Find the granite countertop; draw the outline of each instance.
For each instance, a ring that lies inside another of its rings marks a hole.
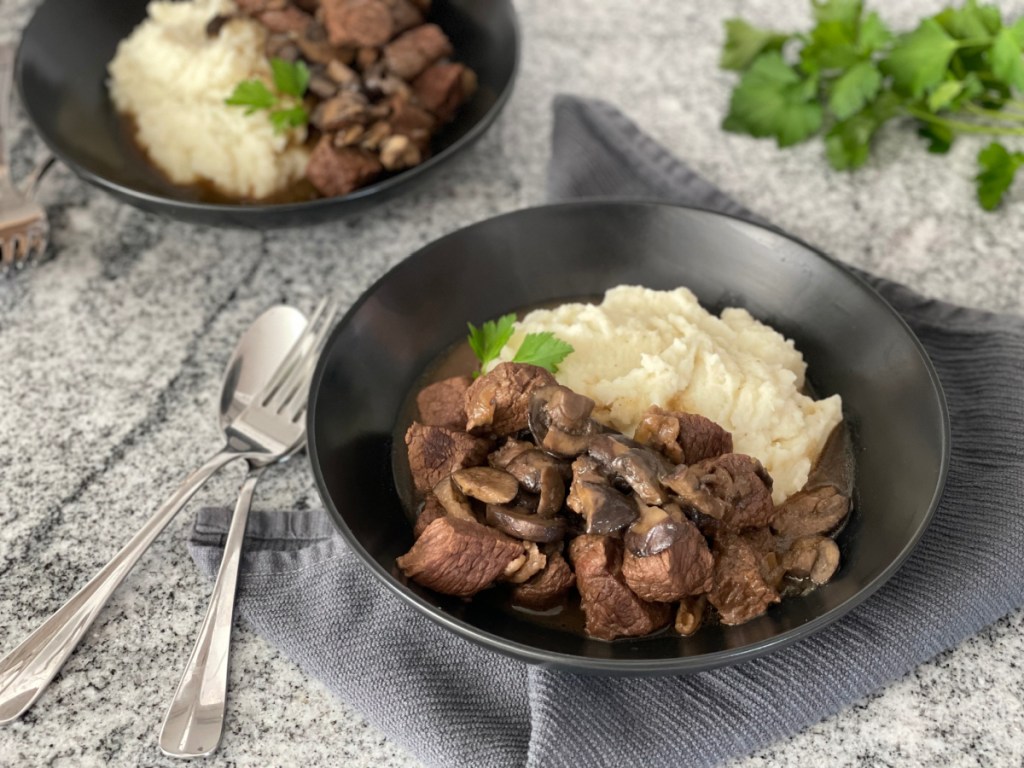
[[[11,648],[105,562],[219,438],[214,412],[222,368],[239,333],[268,305],[284,300],[309,309],[327,285],[349,304],[377,277],[421,245],[464,224],[543,201],[553,95],[561,91],[609,99],[688,163],[750,208],[848,263],[894,278],[933,296],[987,309],[1019,312],[1024,292],[1024,261],[1018,256],[1024,225],[1024,181],[1005,211],[987,215],[972,201],[971,177],[979,142],[963,140],[943,159],[926,153],[911,130],[890,130],[880,137],[876,159],[854,176],[828,170],[818,141],[779,153],[772,144],[723,133],[718,127],[733,77],[716,69],[724,18],[737,15],[782,27],[804,25],[808,12],[806,0],[722,0],[712,3],[653,0],[640,4],[602,0],[518,0],[525,42],[521,75],[508,109],[480,142],[434,177],[433,183],[364,215],[315,228],[269,233],[211,229],[163,220],[117,202],[60,168],[46,180],[41,194],[52,218],[51,259],[0,287],[0,651]],[[44,696],[21,721],[0,731],[0,766],[173,765],[155,746],[159,726],[200,622],[209,590],[185,552],[189,513],[180,515],[141,560]],[[796,765],[1021,766],[1024,755],[1024,612],[1017,612],[863,701],[793,738],[734,764],[746,768]],[[204,765],[414,766],[418,763],[243,625],[235,632],[227,729],[220,751]],[[269,475],[257,493],[257,508],[311,507],[320,504],[307,466],[297,461]],[[23,172],[43,151],[19,109],[15,109],[14,168]],[[14,38],[28,20],[37,0],[0,0],[0,42]],[[192,507],[233,502],[241,472],[228,470],[200,493]],[[897,28],[942,5],[929,0],[911,0],[879,9]],[[1012,15],[1024,14],[1024,1],[1002,3]]]

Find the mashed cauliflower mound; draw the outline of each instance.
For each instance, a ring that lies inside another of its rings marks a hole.
[[[292,184],[304,175],[308,153],[301,145],[305,138],[304,129],[276,135],[265,112],[245,116],[245,109],[223,103],[240,81],[256,78],[272,84],[271,70],[264,54],[265,29],[255,21],[239,17],[226,23],[216,37],[207,37],[206,25],[216,14],[233,14],[236,5],[228,0],[194,0],[190,2],[150,2],[147,19],[119,45],[115,57],[108,66],[110,95],[117,109],[134,117],[138,130],[137,139],[152,160],[175,184],[190,184],[205,181],[213,184],[221,193],[242,199],[264,198]]]
[[[699,413],[732,432],[735,451],[757,457],[774,479],[773,499],[778,504],[802,487],[829,434],[843,420],[839,395],[816,401],[801,393],[807,366],[792,342],[739,307],[725,309],[719,318],[703,309],[688,288],[660,291],[633,286],[622,286],[609,290],[601,304],[566,304],[553,309],[531,311],[516,327],[516,332],[501,353],[501,360],[510,360],[526,333],[549,331],[573,345],[575,351],[563,361],[556,376],[558,382],[597,401],[594,419],[631,436],[643,414],[652,403],[670,410]]]

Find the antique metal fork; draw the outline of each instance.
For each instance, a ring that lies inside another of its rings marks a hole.
[[[28,177],[20,190],[11,181],[7,153],[15,47],[12,43],[0,46],[0,274],[19,268],[45,251],[49,230],[46,212],[33,198],[37,183],[53,162],[52,157],[42,164]]]

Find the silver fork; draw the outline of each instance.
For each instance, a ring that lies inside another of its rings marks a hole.
[[[179,488],[100,572],[56,612],[0,661],[0,725],[12,722],[35,702],[62,666],[110,597],[141,555],[197,490],[217,471],[229,462],[239,458],[260,462],[284,457],[304,435],[303,415],[306,405],[308,374],[336,311],[334,301],[324,301],[312,316],[306,332],[299,339],[266,386],[226,429],[226,446],[185,479]]]
[[[36,184],[52,163],[52,157],[33,172],[20,191],[11,181],[7,153],[7,136],[10,126],[11,88],[13,77],[15,45],[5,44],[0,47],[0,275],[23,266],[32,259],[45,252],[49,231],[48,219],[44,208],[33,200]]]

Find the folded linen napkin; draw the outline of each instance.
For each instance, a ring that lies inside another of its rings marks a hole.
[[[930,354],[946,392],[952,421],[952,459],[944,499],[928,531],[902,569],[865,604],[810,638],[744,664],[684,677],[644,678],[590,678],[534,668],[476,647],[433,624],[376,583],[335,533],[323,511],[252,514],[238,600],[239,612],[255,629],[411,753],[430,765],[543,767],[583,765],[707,766],[754,751],[836,712],[1024,604],[1024,445],[1019,437],[1024,429],[1024,319],[956,307],[926,298],[890,281],[868,278],[914,329]],[[549,179],[550,197],[605,196],[659,198],[756,218],[673,158],[610,105],[563,96],[556,101],[553,157]],[[218,564],[229,515],[225,510],[202,510],[192,533],[189,550],[203,571],[212,576]],[[402,690],[402,696],[381,696],[384,690]]]

